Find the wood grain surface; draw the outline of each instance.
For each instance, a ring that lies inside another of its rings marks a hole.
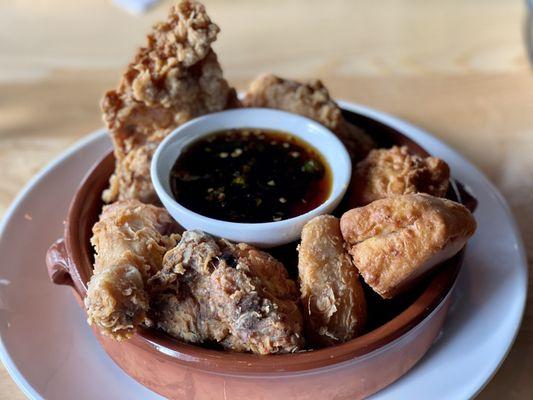
[[[346,99],[381,109],[419,125],[455,147],[488,175],[504,194],[517,218],[527,249],[530,268],[533,256],[533,80],[524,45],[525,2],[501,0],[398,1],[284,0],[206,0],[210,14],[223,30],[215,47],[228,79],[240,90],[258,73],[271,72],[294,78],[320,77],[336,98]],[[103,0],[2,0],[0,4],[0,216],[4,212],[19,190],[40,168],[83,136],[102,126],[98,103],[104,91],[115,86],[122,70],[137,46],[144,43],[144,37],[151,24],[165,15],[169,2],[161,4],[146,15],[133,16]],[[530,295],[523,323],[515,344],[500,370],[480,395],[479,399],[529,399],[533,397],[533,304]],[[0,399],[23,399],[23,394],[0,365]]]

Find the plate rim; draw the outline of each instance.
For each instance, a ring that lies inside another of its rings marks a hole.
[[[27,182],[17,194],[5,212],[0,221],[0,243],[4,236],[9,222],[15,213],[20,204],[36,184],[62,163],[67,158],[71,156],[90,143],[96,140],[107,132],[106,128],[101,128],[94,131],[77,141],[71,146],[50,161]],[[0,335],[0,360],[15,383],[27,398],[40,400],[44,398],[37,392],[20,371],[12,359],[5,345],[2,335]]]
[[[427,131],[412,123],[376,109],[353,102],[338,100],[339,106],[348,110],[365,115],[384,123],[391,125],[411,138],[413,134],[419,135],[450,152],[452,152],[476,174],[479,180],[490,189],[500,207],[504,210],[506,218],[509,222],[517,243],[517,253],[521,261],[519,267],[524,275],[522,285],[519,316],[513,322],[513,334],[506,337],[505,349],[488,370],[489,372],[483,376],[476,382],[470,386],[470,390],[465,394],[468,399],[480,393],[498,371],[505,360],[517,337],[523,318],[527,301],[528,283],[528,269],[527,258],[523,239],[515,219],[505,198],[492,182],[473,164],[466,159],[461,153]],[[106,128],[99,128],[76,142],[49,162],[25,184],[8,207],[0,222],[0,242],[4,236],[7,226],[20,204],[37,183],[48,175],[66,159],[74,154],[87,145],[107,134]],[[0,334],[0,359],[11,377],[24,394],[31,399],[44,399],[41,395],[37,392],[20,371],[11,358],[4,343],[3,338]]]

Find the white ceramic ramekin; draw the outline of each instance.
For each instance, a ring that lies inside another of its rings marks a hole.
[[[244,242],[265,248],[281,245],[299,239],[304,224],[315,216],[329,213],[339,204],[347,189],[351,175],[351,161],[347,150],[335,134],[322,125],[312,120],[293,114],[276,110],[256,108],[244,108],[224,111],[207,115],[190,121],[180,126],[164,139],[154,154],[151,167],[151,177],[156,191],[161,201],[173,218],[185,228],[201,230],[210,234],[237,242]],[[316,208],[302,215],[281,221],[260,223],[237,223],[213,219],[194,212],[180,205],[173,196],[170,185],[170,172],[180,154],[192,143],[211,133],[222,130],[236,128],[253,128],[284,131],[308,143],[318,150],[329,165],[332,175],[332,189],[326,201]]]

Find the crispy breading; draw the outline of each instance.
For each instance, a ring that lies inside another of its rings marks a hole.
[[[262,107],[279,109],[308,117],[317,121],[333,131],[338,129],[342,119],[341,111],[337,105],[331,98],[327,90],[320,80],[313,79],[302,83],[282,78],[269,74],[258,76],[251,84],[243,100],[243,105],[247,107]]]
[[[366,283],[384,298],[390,298],[409,287],[415,280],[441,262],[450,258],[462,249],[468,239],[475,232],[476,222],[470,211],[460,204],[453,201],[424,194],[409,194],[377,200],[366,206],[353,209],[345,213],[341,219],[341,231],[355,264]]]
[[[165,255],[161,271],[149,280],[149,286],[152,299],[151,316],[154,325],[172,336],[191,343],[202,343],[210,341],[220,342],[229,335],[229,327],[227,323],[219,318],[216,311],[209,300],[211,295],[210,291],[209,278],[214,263],[218,263],[220,248],[216,242],[211,236],[195,231],[186,231],[178,244]]]
[[[345,121],[340,109],[330,96],[328,91],[319,79],[310,80],[306,82],[299,82],[281,78],[270,74],[258,76],[251,84],[243,100],[243,106],[248,107],[261,107],[278,109],[302,115],[323,124],[337,135],[344,143],[351,155],[353,160],[359,160],[365,157],[374,146],[372,139],[361,130]]]
[[[154,153],[159,143],[155,142],[149,142],[144,145],[132,149],[121,161],[116,163],[115,171],[110,180],[110,185],[108,189],[104,191],[103,198],[108,201],[115,198],[122,199],[137,199],[146,204],[157,204],[159,200],[152,184],[150,172],[151,162]]]
[[[158,143],[171,131],[186,121],[201,115],[221,110],[236,104],[236,95],[222,76],[222,70],[211,47],[211,43],[216,39],[219,29],[209,18],[203,5],[194,1],[183,1],[172,8],[167,20],[156,24],[149,35],[146,47],[140,48],[125,72],[117,89],[106,93],[101,104],[105,121],[113,139],[116,162],[116,174],[111,180],[111,188],[104,193],[104,201],[111,202],[118,199],[137,198],[156,198],[149,177],[135,173],[150,168],[146,164]],[[149,148],[142,150],[143,156],[126,158],[129,153],[148,144]],[[134,182],[134,187],[141,187],[143,191],[139,193],[127,186],[131,184],[130,178],[143,180],[139,183]],[[138,166],[135,162],[143,164]]]
[[[330,215],[324,215],[313,218],[303,227],[301,242],[299,246],[299,259],[298,266],[301,297],[301,301],[304,307],[304,319],[306,327],[306,337],[318,345],[332,345],[349,340],[361,333],[366,320],[366,303],[362,286],[358,279],[358,272],[345,248],[338,219]]]
[[[289,279],[283,264],[267,253],[243,243],[235,244],[224,241],[221,247],[223,254],[230,254],[236,259],[234,267],[230,257],[224,265],[219,265],[211,276],[212,302],[222,318],[229,321],[232,349],[263,354],[297,351],[303,347],[302,330],[303,326],[302,315],[297,302],[298,294],[295,283]]]
[[[444,197],[449,187],[450,170],[445,161],[435,157],[428,157],[424,158],[417,155],[410,154],[406,146],[394,146],[389,149],[376,149],[371,151],[366,158],[356,165],[351,182],[350,205],[366,205],[376,200],[396,195],[415,193],[425,193],[440,197]]]
[[[115,203],[104,208],[99,220],[94,226],[91,241],[96,251],[93,275],[89,281],[87,294],[85,301],[89,324],[97,327],[102,332],[118,340],[130,337],[145,319],[149,304],[149,300],[145,288],[146,280],[161,268],[163,257],[169,248],[174,247],[180,236],[170,233],[179,228],[164,209],[143,204],[136,200],[129,200]]]
[[[291,352],[301,349],[303,345],[301,313],[297,303],[298,296],[295,283],[288,278],[286,270],[281,263],[268,254],[245,244],[234,244],[222,239],[216,239],[200,231],[185,231],[179,244],[165,255],[163,269],[148,281],[157,303],[152,307],[154,324],[171,335],[183,340],[195,343],[214,341],[229,349],[237,351],[249,351],[260,354]]]

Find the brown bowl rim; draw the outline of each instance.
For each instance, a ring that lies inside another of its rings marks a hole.
[[[154,329],[144,327],[130,339],[131,343],[168,357],[189,367],[206,370],[212,372],[242,374],[291,372],[295,373],[327,367],[366,356],[393,343],[432,314],[449,294],[454,285],[463,260],[464,250],[448,260],[430,277],[425,290],[408,307],[395,317],[379,327],[345,343],[325,348],[288,354],[265,355],[231,352],[206,348],[182,342]],[[115,164],[113,155],[111,151],[97,162],[84,177],[75,194],[69,208],[64,231],[64,237],[68,258],[69,272],[78,295],[84,298],[87,292],[87,279],[83,279],[80,273],[80,266],[84,261],[82,257],[79,239],[79,222],[83,216],[84,206],[91,192],[96,189],[92,184],[96,174],[100,174],[103,167]],[[368,119],[374,124],[382,125],[420,152],[429,155],[420,145],[397,130],[374,119],[355,113],[349,113],[358,118]],[[461,201],[460,193],[454,189],[454,197]]]

